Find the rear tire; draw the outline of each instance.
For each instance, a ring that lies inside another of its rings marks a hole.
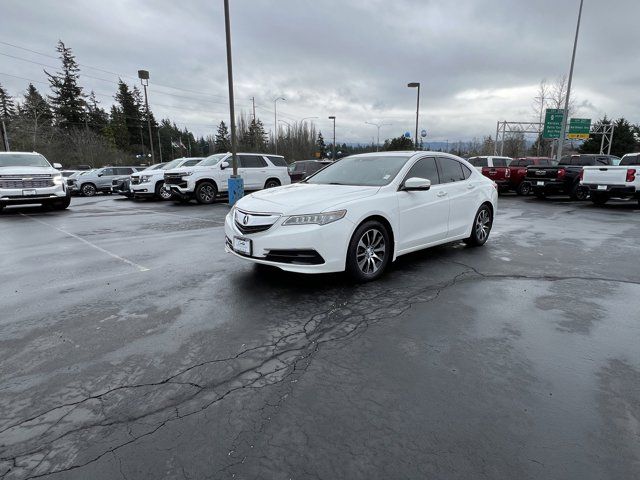
[[[264,189],[273,188],[281,186],[281,184],[279,180],[275,179],[268,179],[265,184],[264,187]]]
[[[573,200],[579,201],[583,201],[587,199],[588,195],[588,190],[578,184],[575,184],[572,189],[570,195]]]
[[[204,181],[197,186],[195,190],[195,196],[198,203],[203,204],[212,204],[215,200],[218,192],[216,187],[214,183],[208,181]]]
[[[518,195],[525,196],[529,195],[531,192],[531,186],[529,182],[522,181],[520,184],[517,188],[516,192]]]
[[[493,220],[493,215],[491,210],[488,205],[484,204],[478,210],[474,218],[470,237],[469,237],[463,241],[468,245],[473,246],[481,246],[485,244],[489,237],[491,231]]]
[[[346,270],[353,279],[359,282],[367,282],[375,280],[384,274],[390,260],[392,254],[393,248],[390,235],[386,227],[381,222],[374,220],[370,220],[365,222],[357,228],[352,237],[348,247],[346,263]]]
[[[591,200],[595,205],[599,205],[600,206],[605,205],[608,200],[610,199],[608,195],[606,194],[594,194],[592,195],[591,196]]]
[[[81,192],[83,196],[91,197],[96,195],[97,191],[97,190],[94,184],[90,183],[85,183],[87,184],[83,184],[81,188]]]

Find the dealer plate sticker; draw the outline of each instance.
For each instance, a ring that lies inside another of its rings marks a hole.
[[[233,248],[236,252],[241,253],[247,255],[251,255],[251,240],[249,239],[238,237],[234,237],[233,242]]]
[[[538,181],[537,184],[537,186],[544,186],[544,182],[542,181]]]
[[[598,185],[597,188],[599,190],[606,190],[607,188],[607,186],[605,185]]]
[[[36,195],[36,190],[34,189],[30,189],[28,190],[22,190],[23,196],[31,196]]]

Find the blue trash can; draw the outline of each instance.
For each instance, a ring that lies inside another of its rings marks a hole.
[[[241,198],[244,196],[244,184],[242,176],[236,175],[237,176],[232,175],[228,180],[228,189],[229,205],[232,206]]]

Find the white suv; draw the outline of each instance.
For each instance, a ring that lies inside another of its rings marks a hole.
[[[213,203],[219,194],[228,190],[228,179],[232,174],[231,153],[217,154],[208,157],[197,165],[189,168],[177,168],[164,171],[164,180],[165,188],[170,189],[173,199],[185,201],[195,198],[199,203],[206,204]],[[277,155],[249,153],[238,153],[237,157],[238,163],[238,174],[243,178],[245,191],[253,191],[291,184],[286,161],[284,157]]]
[[[180,167],[189,167],[194,166],[202,161],[205,157],[190,157],[188,158],[181,158],[175,159],[167,163],[156,165],[140,172],[135,173],[130,176],[130,189],[134,198],[149,197],[153,197],[158,199],[167,200],[171,198],[171,192],[164,188],[164,171]]]
[[[56,210],[66,209],[70,203],[70,197],[64,177],[59,170],[63,167],[59,164],[51,165],[42,154],[34,152],[0,152],[0,211],[7,205],[39,204],[49,206]]]

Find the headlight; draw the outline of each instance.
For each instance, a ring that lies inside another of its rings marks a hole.
[[[140,179],[141,183],[146,183],[150,180],[151,176],[147,175],[143,175],[139,177],[141,178]]]
[[[53,176],[53,181],[54,185],[61,185],[63,182],[63,178],[62,174],[57,174]]]
[[[194,175],[192,174],[195,172],[186,172],[182,174],[183,177],[188,176]]]
[[[302,215],[289,216],[283,223],[283,225],[306,225],[310,224],[325,225],[343,218],[346,214],[346,210],[341,210],[332,212]]]

